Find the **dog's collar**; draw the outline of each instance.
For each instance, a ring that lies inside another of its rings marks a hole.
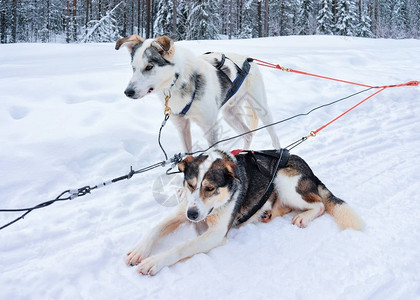
[[[194,72],[194,90],[190,101],[183,109],[179,114],[181,115],[185,115],[189,110],[190,109],[193,102],[194,101],[197,89],[197,72]]]

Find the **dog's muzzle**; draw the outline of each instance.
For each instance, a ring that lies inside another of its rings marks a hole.
[[[188,219],[192,221],[196,221],[198,219],[199,215],[199,211],[196,209],[190,208],[189,210],[188,208],[187,215]]]
[[[133,98],[135,94],[135,90],[132,88],[127,88],[124,92],[125,95],[130,98]]]

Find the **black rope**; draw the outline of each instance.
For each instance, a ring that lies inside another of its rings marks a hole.
[[[7,209],[0,209],[0,212],[25,212],[21,215],[10,222],[0,227],[0,231],[1,230],[13,224],[22,219],[31,212],[38,209],[46,207],[56,202],[61,201],[65,201],[72,200],[90,193],[91,191],[114,183],[123,180],[127,180],[131,178],[136,174],[140,174],[159,167],[164,167],[167,163],[178,164],[182,159],[182,155],[177,153],[174,157],[169,160],[163,161],[143,168],[138,170],[133,170],[131,166],[129,174],[127,174],[102,183],[96,185],[92,187],[90,186],[85,186],[78,189],[71,190],[67,190],[58,195],[55,199],[43,202],[32,207],[27,208]]]
[[[161,136],[162,130],[166,124],[166,123],[170,116],[169,114],[166,114],[159,130],[158,139],[158,143],[164,155],[166,161],[167,159],[168,161],[168,157],[166,152],[163,147],[161,143]]]
[[[0,227],[1,230],[13,224],[22,219],[31,212],[38,209],[46,207],[56,202],[69,200],[89,194],[93,190],[123,180],[127,180],[133,177],[134,175],[146,172],[159,167],[164,167],[167,163],[171,163],[173,165],[166,172],[167,175],[175,174],[180,172],[170,172],[170,170],[180,162],[185,155],[193,155],[207,151],[221,143],[223,143],[266,128],[272,126],[288,121],[301,116],[305,116],[321,108],[332,105],[367,91],[374,87],[371,87],[323,105],[318,106],[305,113],[297,114],[288,118],[269,124],[260,127],[238,135],[218,141],[204,150],[199,150],[191,153],[175,154],[170,160],[168,157],[161,143],[161,132],[170,116],[166,115],[159,131],[158,141],[159,145],[163,152],[165,157],[165,161],[153,164],[138,170],[134,170],[130,167],[130,172],[127,174],[99,184],[92,187],[91,186],[87,186],[74,190],[67,190],[58,195],[55,199],[44,202],[29,208],[9,209],[0,209],[0,212],[24,212],[22,215],[8,223]],[[304,137],[284,148],[289,150],[299,145],[305,141],[308,137]],[[67,194],[69,195],[66,197],[62,197]]]
[[[238,135],[223,139],[213,144],[204,150],[198,150],[191,153],[187,153],[187,155],[194,155],[199,153],[203,153],[207,151],[221,143],[222,143],[241,137],[250,133],[256,132],[265,128],[283,123],[298,117],[306,116],[315,111],[324,107],[326,107],[345,100],[374,88],[375,87],[371,87],[355,93],[331,102],[329,103],[318,106],[305,113],[301,113],[281,120],[276,122],[271,123],[243,133]],[[301,143],[307,139],[304,137],[296,142],[292,143],[292,145],[298,142]],[[290,150],[288,145],[286,149]],[[297,146],[296,144],[293,148]]]

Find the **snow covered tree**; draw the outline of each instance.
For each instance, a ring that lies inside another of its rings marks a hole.
[[[372,24],[371,20],[368,15],[364,14],[361,17],[360,21],[357,26],[357,36],[362,37],[373,37],[372,29],[371,28]]]
[[[409,22],[408,26],[409,30],[409,36],[415,38],[420,38],[420,25],[419,27],[420,19],[420,1],[416,0],[408,0],[408,5],[407,3],[408,11],[408,16]]]
[[[307,35],[314,34],[315,32],[314,24],[313,7],[313,1],[311,0],[300,0],[300,4],[298,7],[298,17],[296,25],[297,26],[298,34],[303,35]]]
[[[336,20],[335,33],[339,35],[352,36],[357,36],[357,29],[358,19],[356,9],[355,0],[337,0],[337,13]]]
[[[218,39],[218,33],[219,15],[217,9],[217,0],[200,0],[192,2],[187,20],[188,27],[186,35],[187,39]]]
[[[321,0],[321,8],[318,13],[317,20],[317,33],[329,35],[333,34],[334,29],[333,26],[332,2],[332,1],[333,0]]]
[[[283,0],[279,1],[274,1],[271,11],[276,12],[271,14],[273,16],[272,23],[273,21],[272,27],[274,27],[274,32],[278,32],[278,35],[289,35],[294,34],[295,7],[295,1],[291,0]]]
[[[173,14],[173,1],[171,0],[159,0],[157,3],[157,10],[156,17],[154,21],[154,30],[156,35],[165,35],[172,36]]]
[[[106,12],[105,16],[104,16],[99,20],[92,20],[88,22],[88,28],[84,31],[86,32],[82,39],[82,42],[105,42],[116,41],[120,37],[118,24],[114,16],[114,14],[118,8],[126,2],[121,1],[111,10]]]
[[[396,38],[403,38],[407,37],[408,18],[407,13],[406,1],[400,0],[396,0],[392,8],[391,23],[391,37]]]
[[[255,13],[256,11],[255,4],[253,0],[248,0],[243,3],[242,10],[240,13],[242,16],[242,20],[241,25],[239,29],[238,36],[240,38],[251,38],[257,36],[257,31],[258,31],[255,25],[255,21],[257,17]]]

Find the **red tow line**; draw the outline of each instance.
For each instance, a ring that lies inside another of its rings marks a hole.
[[[330,77],[314,74],[296,70],[289,68],[283,67],[278,64],[275,64],[264,61],[258,59],[254,59],[257,63],[257,64],[262,66],[289,72],[320,78],[340,82],[360,86],[378,90],[358,103],[347,110],[332,120],[315,130],[311,132],[309,136],[315,136],[318,132],[322,130],[343,116],[369,99],[383,91],[388,88],[402,87],[407,86],[419,86],[420,82],[418,81],[411,81],[404,83],[391,85],[377,86],[373,86],[349,81]]]

